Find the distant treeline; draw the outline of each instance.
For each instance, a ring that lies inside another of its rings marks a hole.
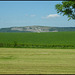
[[[18,43],[14,42],[15,43],[10,44],[12,43],[0,43],[0,47],[4,47],[13,48],[75,48],[73,45],[51,45],[47,44],[49,45],[36,44],[24,44],[20,43],[22,44]]]

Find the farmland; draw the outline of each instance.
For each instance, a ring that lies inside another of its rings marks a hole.
[[[75,57],[75,49],[41,49],[25,48],[0,48],[0,74],[75,74],[75,59],[74,61]]]
[[[75,32],[45,32],[41,33],[0,33],[0,47],[4,47],[17,48],[62,48],[66,49],[67,48],[71,48],[69,49],[75,48]]]
[[[44,33],[46,32],[40,33],[31,33],[27,32],[29,33],[0,33],[0,74],[75,74],[75,59],[74,61],[75,57],[75,32],[48,32]]]
[[[3,73],[9,74],[12,73],[12,74],[16,73],[14,74],[18,73],[22,73],[29,74],[27,73],[36,74],[40,74],[38,73],[42,74],[45,73],[43,74],[56,73],[62,73],[60,74],[65,73],[75,73],[75,59],[74,61],[75,57],[75,50],[71,49],[27,49],[13,48],[15,49],[11,48],[0,48],[0,74]]]

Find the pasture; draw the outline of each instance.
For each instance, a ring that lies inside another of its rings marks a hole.
[[[53,49],[58,48],[69,49],[70,47],[70,49],[74,48],[75,50],[75,32],[45,32],[41,33],[0,33],[0,47],[5,47],[16,48],[14,47],[19,48],[55,48]]]
[[[75,49],[40,49],[34,48],[36,49],[32,48],[0,48],[0,74],[75,74]]]

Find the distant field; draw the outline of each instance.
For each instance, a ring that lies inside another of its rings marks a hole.
[[[0,47],[18,47],[21,48],[19,47],[24,48],[74,48],[75,50],[75,32],[45,32],[41,33],[0,33]]]
[[[75,49],[40,49],[24,48],[0,48],[0,74],[75,74]]]

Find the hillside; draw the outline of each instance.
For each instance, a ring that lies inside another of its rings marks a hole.
[[[27,26],[23,27],[14,27],[6,28],[2,28],[1,27],[0,32],[55,32],[68,31],[75,31],[75,27],[54,27],[42,26]]]

